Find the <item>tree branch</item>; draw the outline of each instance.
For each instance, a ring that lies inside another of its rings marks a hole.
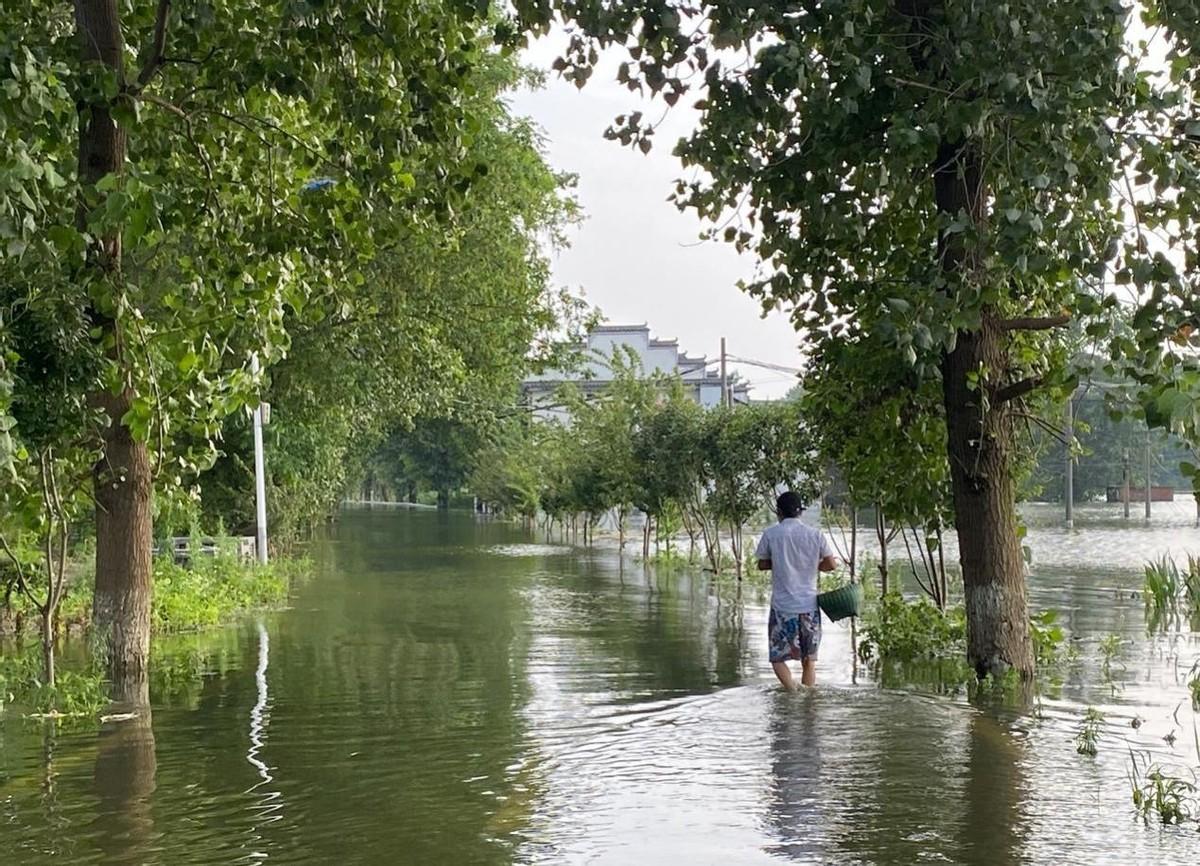
[[[202,58],[182,57],[162,56],[161,60],[162,64],[176,64],[202,66],[214,57],[218,49],[214,46]]]
[[[917,88],[932,92],[949,97],[956,95],[944,89],[917,81],[907,79],[892,75],[887,77],[891,82],[898,85]]]
[[[35,607],[40,611],[40,606],[38,601],[34,595],[26,580],[22,564],[13,551],[4,535],[0,533],[0,547],[11,562],[12,562],[16,572],[17,586]]]
[[[1062,429],[1057,427],[1046,420],[1030,413],[1018,411],[1014,413],[1015,416],[1023,419],[1029,424],[1035,424],[1056,440],[1061,444],[1069,448],[1072,444],[1072,438],[1067,435]],[[1030,430],[1031,442],[1032,440],[1032,431]]]
[[[1045,330],[1062,327],[1070,323],[1072,317],[1068,313],[1055,316],[1037,317],[1019,317],[1001,320],[997,323],[1001,331],[1026,330]]]
[[[156,105],[173,114],[188,121],[191,117],[181,108],[166,100],[152,94],[140,93],[138,98],[148,103]]]
[[[149,56],[146,60],[138,76],[135,91],[140,91],[148,85],[165,61],[165,48],[171,0],[159,0],[155,23],[153,40]]]
[[[1039,375],[1027,378],[997,389],[992,392],[992,403],[997,404],[1005,403],[1020,397],[1040,387],[1044,382],[1044,377]]]
[[[18,572],[17,577],[17,586],[20,590],[39,613],[41,612],[41,606],[24,576],[23,572]],[[12,558],[11,552],[6,550],[7,555]],[[6,541],[3,546],[8,547]]]

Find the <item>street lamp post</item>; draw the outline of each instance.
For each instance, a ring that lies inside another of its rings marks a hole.
[[[255,461],[256,507],[256,552],[259,563],[264,565],[268,562],[267,543],[267,527],[265,481],[265,462],[262,430],[264,402],[260,401],[253,411],[253,430]],[[251,357],[251,372],[256,375],[259,373],[260,367],[257,353]]]
[[[1130,514],[1130,456],[1129,449],[1125,448],[1122,452],[1123,472],[1123,476],[1122,493],[1124,518],[1129,520]]]
[[[1065,407],[1065,437],[1066,441],[1065,450],[1066,454],[1065,461],[1064,489],[1065,511],[1065,522],[1067,528],[1073,528],[1074,524],[1073,512],[1074,480],[1072,446],[1074,435],[1074,417],[1072,400],[1074,395],[1070,395],[1067,400]]]

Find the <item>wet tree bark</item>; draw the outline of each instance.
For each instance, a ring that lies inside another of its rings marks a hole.
[[[97,633],[105,642],[113,683],[144,677],[148,665],[152,584],[151,552],[152,542],[152,480],[147,444],[137,441],[119,420],[130,404],[130,394],[102,395],[96,400],[105,410],[111,422],[103,434],[104,456],[93,470],[96,505],[96,572],[93,617]]]
[[[105,644],[113,682],[143,677],[148,657],[151,572],[151,464],[146,444],[137,440],[121,420],[132,404],[134,394],[128,385],[118,393],[98,392],[91,395],[91,404],[101,410],[107,423],[101,434],[104,454],[93,470],[96,506],[97,553],[93,616],[98,635]],[[89,214],[103,203],[94,185],[104,177],[123,173],[126,156],[126,136],[113,117],[113,107],[98,88],[84,92],[96,95],[80,101],[78,173],[82,185],[77,218],[82,228],[87,226]],[[103,286],[103,291],[92,290],[92,297],[111,298],[111,303],[96,303],[90,312],[92,321],[104,340],[109,358],[122,368],[125,348],[117,311],[123,291],[121,280],[121,235],[119,227],[108,226],[94,242],[81,277],[88,283]],[[118,0],[75,0],[75,12],[78,43],[84,69],[97,64],[113,73],[125,97],[124,45]]]
[[[1013,424],[1007,398],[991,385],[1008,372],[1007,338],[992,309],[984,305],[978,329],[958,332],[955,347],[944,354],[941,365],[950,473],[964,587],[968,635],[968,661],[980,676],[1016,670],[1024,677],[1033,676],[1034,660],[1029,631],[1024,568],[1017,531],[1012,465]],[[981,154],[971,142],[947,141],[940,146],[934,171],[935,197],[938,210],[956,219],[965,217],[981,228],[987,221],[987,193]],[[960,233],[944,233],[939,239],[939,261],[950,285],[962,285],[983,269],[977,252],[965,244]]]

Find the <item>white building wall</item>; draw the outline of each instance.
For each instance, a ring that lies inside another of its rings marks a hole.
[[[646,374],[656,373],[669,374],[676,372],[679,352],[677,346],[668,347],[662,346],[650,346],[645,353],[641,354],[643,369]]]
[[[721,390],[719,382],[715,383],[704,383],[699,385],[697,389],[698,393],[698,402],[706,408],[713,408],[721,405]]]
[[[676,341],[653,340],[647,325],[624,326],[598,326],[588,336],[585,358],[580,370],[567,373],[549,370],[524,382],[526,398],[535,409],[534,414],[538,419],[569,424],[570,416],[564,409],[555,406],[557,387],[566,382],[576,382],[586,391],[601,390],[612,378],[610,365],[614,352],[623,347],[630,349],[638,356],[643,375],[660,374],[678,374],[685,385],[685,393],[704,407],[711,408],[721,405],[721,390],[719,378],[705,357],[689,356],[681,352]],[[745,399],[745,388],[738,388],[735,399]]]

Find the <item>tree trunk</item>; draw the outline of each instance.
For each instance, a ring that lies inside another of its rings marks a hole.
[[[1004,369],[1003,364],[997,366],[1000,335],[986,315],[981,332],[959,333],[957,346],[943,361],[943,384],[953,496],[968,625],[968,660],[979,675],[999,675],[1014,667],[1024,678],[1033,674],[1034,662],[1029,628],[1024,569],[1016,523],[1014,485],[1011,470],[1012,423],[1008,407],[1001,405],[982,411],[980,389],[969,384],[967,374],[978,371],[981,361],[989,370]]]
[[[880,561],[879,565],[881,597],[887,596],[889,591],[888,539],[886,519],[881,505],[877,505],[877,532],[880,545]]]
[[[850,511],[850,520],[851,524],[849,561],[848,565],[850,581],[856,583],[857,572],[856,568],[857,564],[857,521],[858,511],[856,505],[852,505]]]
[[[115,681],[144,676],[148,664],[152,586],[152,482],[149,455],[145,443],[135,441],[128,428],[118,422],[128,407],[130,399],[128,394],[115,397],[106,394],[99,400],[111,421],[104,433],[104,458],[95,466],[93,475],[96,500],[96,570],[93,615],[96,632],[106,646],[111,678]]]
[[[98,635],[105,644],[112,680],[144,675],[148,659],[151,586],[151,467],[146,443],[136,441],[121,419],[131,406],[134,395],[128,387],[118,394],[104,392],[91,394],[91,403],[105,413],[107,424],[101,435],[105,452],[93,471],[96,506],[97,553],[93,617]],[[126,152],[125,133],[114,120],[111,103],[101,96],[80,103],[78,171],[82,189],[78,213],[80,228],[86,227],[90,208],[102,205],[94,185],[106,176],[123,174]],[[124,85],[124,47],[118,0],[75,0],[79,48],[85,68],[94,63],[113,71],[119,84]],[[110,228],[89,250],[85,279],[110,292],[114,301],[123,294],[121,267],[121,236],[118,228]],[[91,309],[92,323],[109,343],[108,357],[121,368],[125,368],[123,333],[115,313],[117,302]]]
[[[448,490],[444,489],[438,491],[437,496],[437,508],[440,510],[448,510],[450,502],[450,494]]]
[[[55,620],[54,611],[49,601],[42,613],[43,669],[45,684],[52,688],[56,685],[55,652]]]
[[[1011,459],[1013,432],[1011,413],[1006,402],[988,400],[988,389],[1009,371],[1006,337],[997,324],[991,308],[981,308],[979,330],[959,331],[953,350],[945,353],[941,365],[949,460],[967,616],[968,661],[979,675],[1000,675],[1013,667],[1025,678],[1033,675],[1034,661],[1029,629],[1023,561],[1017,531]],[[987,191],[982,157],[977,146],[969,141],[941,141],[933,174],[937,210],[955,219],[966,217],[974,225],[983,228],[987,221]],[[938,254],[951,290],[973,286],[982,270],[978,249],[965,243],[963,233],[944,232],[938,239]]]
[[[731,551],[734,561],[736,579],[740,582],[743,578],[742,543],[742,528],[741,524],[735,522],[731,522]]]

